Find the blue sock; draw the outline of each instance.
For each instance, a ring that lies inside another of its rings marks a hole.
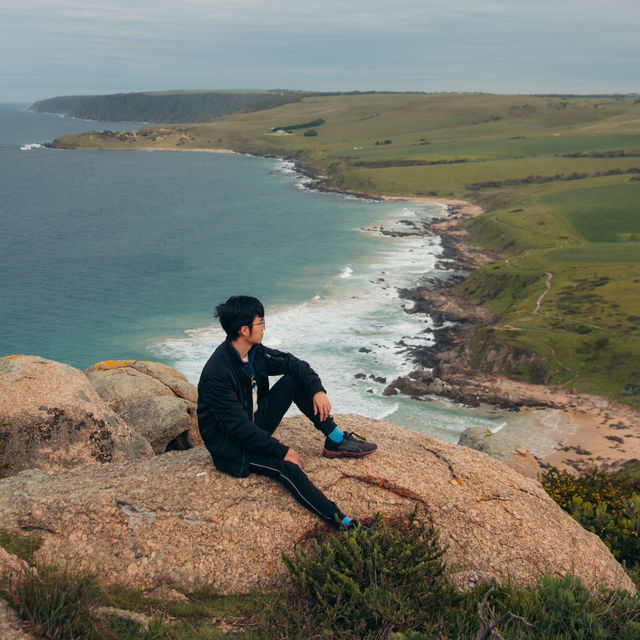
[[[333,431],[329,433],[327,437],[337,444],[339,444],[343,441],[344,437],[344,433],[337,427],[335,427]]]
[[[352,519],[346,516],[342,519],[341,524],[341,529],[346,529],[352,521]]]

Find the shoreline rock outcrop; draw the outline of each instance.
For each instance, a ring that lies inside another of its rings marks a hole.
[[[287,575],[280,554],[292,551],[296,542],[305,542],[319,520],[301,506],[275,480],[255,475],[237,479],[216,471],[204,446],[184,451],[174,451],[154,457],[102,465],[97,473],[90,465],[71,469],[26,471],[0,481],[0,519],[7,529],[42,538],[37,557],[41,562],[61,562],[96,571],[104,582],[147,588],[175,582],[188,588],[208,584],[221,593],[242,593],[274,587]],[[601,585],[635,591],[632,582],[599,538],[585,530],[565,512],[535,483],[482,453],[383,422],[355,416],[336,417],[343,429],[364,433],[379,444],[379,450],[367,459],[331,460],[320,456],[322,438],[304,417],[285,419],[276,434],[285,443],[295,443],[306,473],[347,513],[364,520],[379,512],[390,517],[408,515],[418,506],[418,516],[437,528],[456,582],[463,587],[494,577],[500,582],[531,586],[545,573],[578,575],[592,591]]]
[[[493,433],[487,427],[468,427],[461,435],[458,441],[459,446],[465,446],[483,452],[522,474],[524,476],[536,480],[542,472],[542,469],[527,447],[522,444],[516,435],[503,430]]]

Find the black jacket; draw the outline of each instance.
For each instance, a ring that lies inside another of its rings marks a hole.
[[[283,459],[289,449],[252,421],[253,405],[250,380],[244,372],[244,367],[239,354],[228,339],[224,341],[213,353],[204,367],[198,385],[198,420],[200,432],[217,468],[236,477],[243,477],[249,474],[248,452]],[[253,367],[258,389],[258,402],[267,395],[269,388],[268,376],[288,374],[296,378],[312,395],[324,390],[319,377],[307,363],[287,353],[265,347],[260,344],[252,346]]]

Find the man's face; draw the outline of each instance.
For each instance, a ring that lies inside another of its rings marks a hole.
[[[247,338],[251,344],[258,344],[262,343],[263,338],[265,330],[265,320],[259,316],[256,315],[250,328],[250,334]]]

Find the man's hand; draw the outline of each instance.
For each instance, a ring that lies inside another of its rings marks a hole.
[[[292,448],[290,446],[284,458],[284,461],[292,463],[300,467],[301,467],[300,459],[299,458],[297,452]]]
[[[321,422],[325,420],[330,416],[331,408],[331,404],[326,393],[324,392],[317,392],[313,397],[314,416],[319,414]]]

